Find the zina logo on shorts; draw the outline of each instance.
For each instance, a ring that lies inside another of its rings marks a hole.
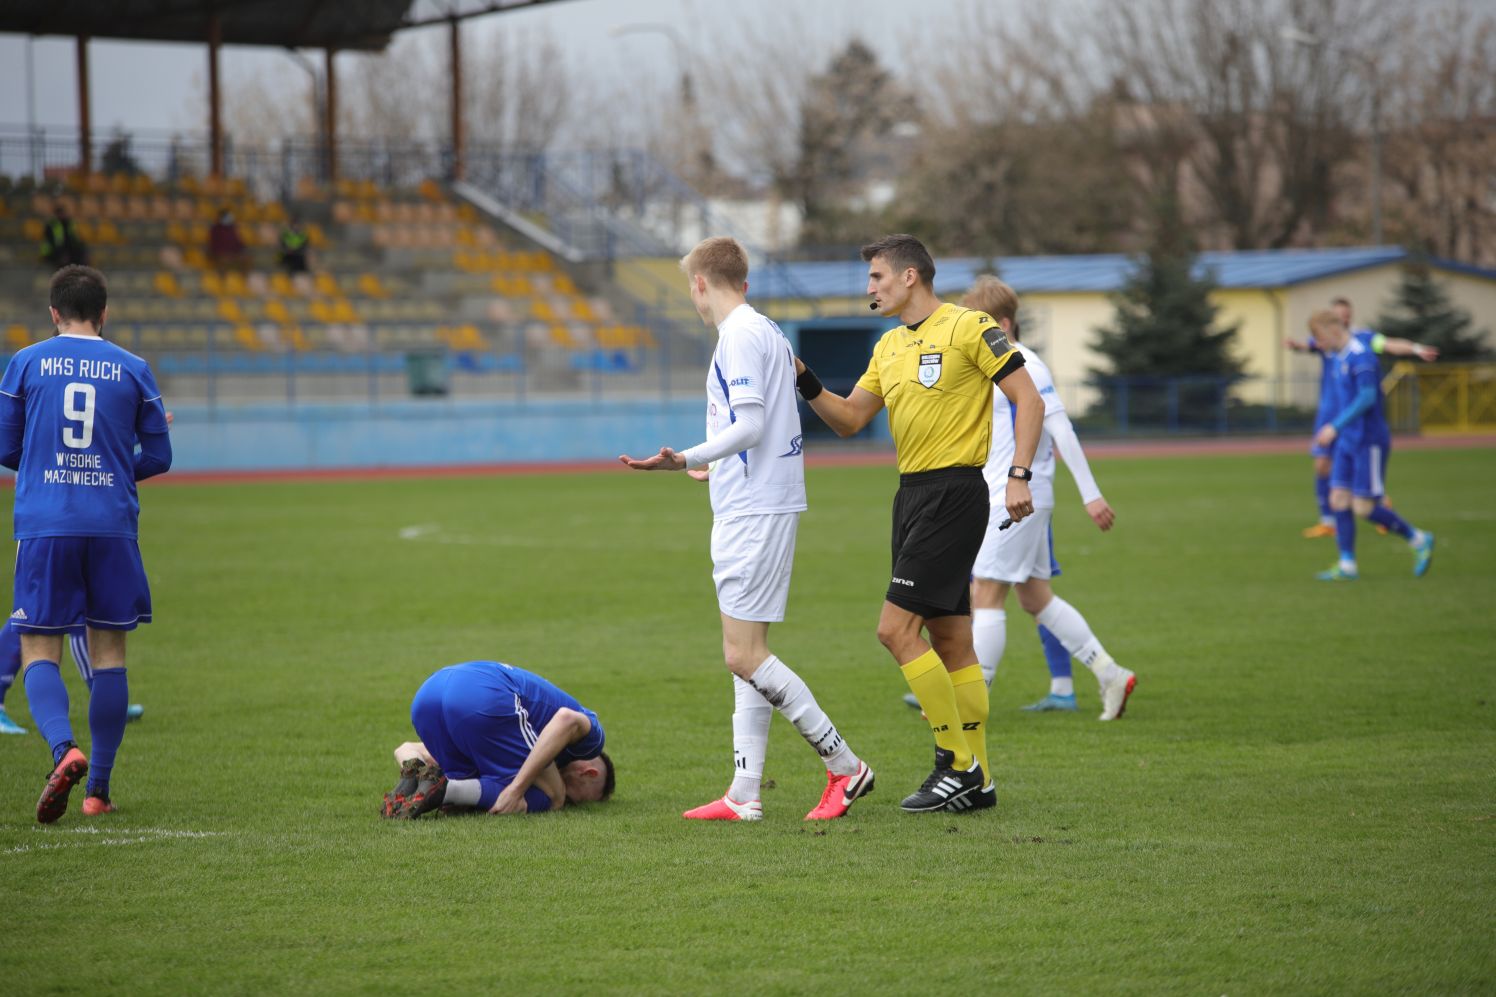
[[[911,580],[900,578],[896,576],[891,579],[893,583],[894,583],[909,587],[914,587],[915,583]]]
[[[942,362],[942,353],[926,353],[919,356],[918,380],[924,387],[929,388],[936,384],[941,376]]]

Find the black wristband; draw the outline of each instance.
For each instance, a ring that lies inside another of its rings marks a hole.
[[[822,383],[813,371],[807,366],[803,372],[797,376],[796,386],[802,398],[808,402],[818,396],[824,389]]]

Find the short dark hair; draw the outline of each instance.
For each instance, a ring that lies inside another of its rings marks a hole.
[[[615,773],[614,766],[607,752],[600,752],[600,758],[604,766],[604,784],[601,799],[608,800],[613,793],[615,786]]]
[[[107,283],[103,274],[95,268],[75,264],[61,267],[53,276],[50,283],[50,306],[58,312],[59,319],[64,322],[77,321],[87,322],[97,328],[102,325],[103,313],[107,303]]]
[[[1346,298],[1342,296],[1333,297],[1330,303],[1332,307],[1335,306],[1339,306],[1352,307],[1351,302]]]
[[[906,234],[896,234],[883,237],[862,247],[860,256],[864,262],[870,262],[873,258],[881,256],[892,266],[901,272],[909,267],[916,270],[923,284],[932,288],[936,270],[933,260],[927,249],[916,237]]]

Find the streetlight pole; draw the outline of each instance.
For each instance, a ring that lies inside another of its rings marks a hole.
[[[1381,73],[1375,60],[1364,53],[1309,33],[1291,25],[1280,27],[1280,36],[1289,43],[1307,48],[1318,48],[1350,57],[1364,66],[1371,80],[1371,216],[1372,240],[1375,245],[1382,246],[1383,238],[1382,199],[1383,139],[1381,112]]]

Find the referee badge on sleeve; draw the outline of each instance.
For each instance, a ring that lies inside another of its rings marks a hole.
[[[938,381],[941,375],[942,365],[942,353],[926,353],[919,356],[918,380],[926,388],[933,387]]]

